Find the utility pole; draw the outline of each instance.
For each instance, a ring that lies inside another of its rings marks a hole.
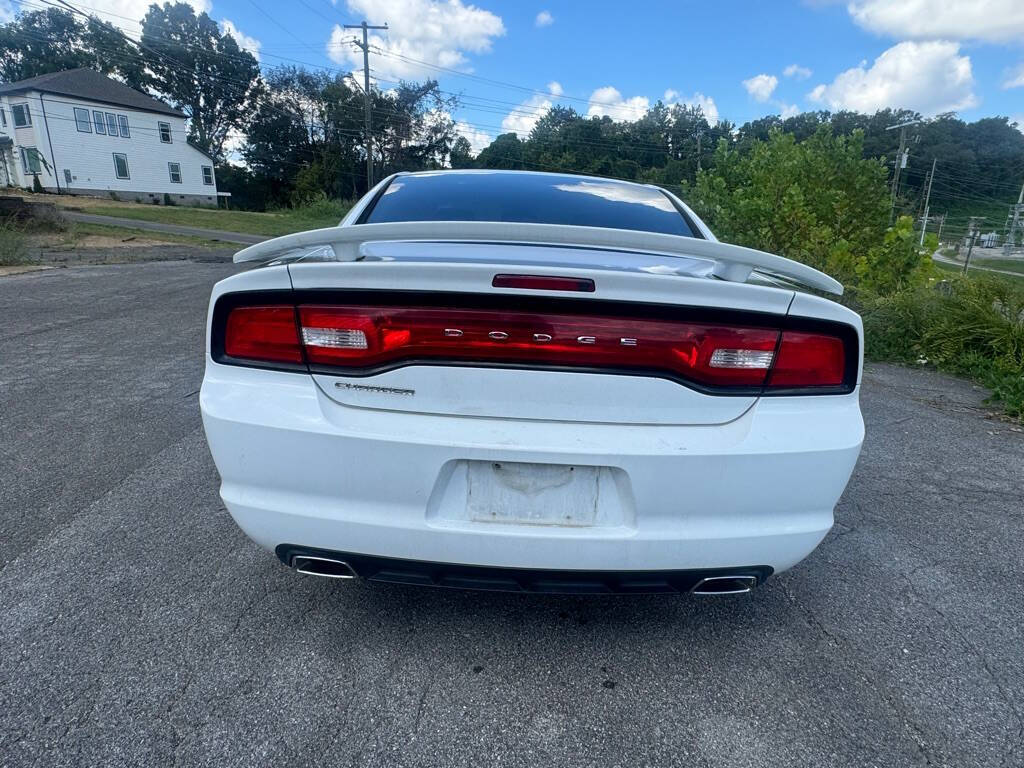
[[[367,159],[367,191],[373,186],[372,124],[371,111],[371,101],[369,55],[368,30],[388,30],[387,24],[380,26],[369,25],[365,20],[359,25],[344,25],[344,29],[362,29],[362,42],[353,39],[354,44],[362,49],[364,61],[364,94],[365,116],[365,130],[366,134],[365,143]]]
[[[937,236],[941,245],[941,235],[944,224],[946,219],[947,213],[944,212],[940,218],[940,221]]]
[[[919,246],[923,246],[925,236],[928,223],[930,194],[936,168],[937,158],[935,158],[929,176],[924,208],[923,219]]]
[[[921,120],[913,120],[887,127],[887,131],[900,128],[900,140],[899,147],[895,161],[891,197],[890,225],[894,222],[895,206],[898,193],[899,183],[902,167],[906,159],[905,155],[906,149],[906,128],[912,125],[919,124]]]
[[[977,237],[975,221],[985,220],[985,217],[970,217],[968,227],[968,251],[966,255],[962,274],[967,276],[970,263],[971,253]]]
[[[701,170],[701,141],[703,133],[703,129],[698,129],[696,136],[697,136],[697,162],[696,166],[698,174]]]

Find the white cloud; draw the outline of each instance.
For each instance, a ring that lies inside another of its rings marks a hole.
[[[224,18],[219,23],[220,27],[223,34],[228,34],[234,37],[240,48],[252,54],[258,62],[260,59],[260,50],[262,43],[257,39],[244,34],[231,20]]]
[[[783,70],[783,76],[791,78],[795,78],[799,80],[803,80],[808,78],[812,75],[812,70],[808,68],[795,64],[791,64]]]
[[[539,28],[549,26],[554,23],[554,18],[550,12],[546,10],[542,10],[537,15],[535,19],[535,26]]]
[[[587,117],[597,117],[606,116],[618,121],[634,121],[642,117],[647,111],[649,107],[648,97],[636,96],[625,100],[621,93],[615,88],[610,85],[597,89],[591,94],[587,113]]]
[[[719,120],[719,114],[717,106],[712,98],[700,92],[696,92],[689,98],[680,99],[681,94],[677,91],[673,89],[667,89],[664,94],[664,100],[667,106],[672,106],[675,104],[679,104],[691,107],[700,107],[703,113],[705,118],[710,125],[716,125]]]
[[[884,52],[868,67],[866,62],[839,74],[831,84],[818,84],[808,95],[812,101],[823,103],[832,109],[849,109],[871,113],[887,107],[915,109],[927,115],[970,108],[979,104],[973,90],[974,85],[970,57],[959,55],[959,44],[947,41],[909,42],[898,43]]]
[[[778,106],[780,110],[780,115],[783,120],[800,114],[800,110],[797,104],[787,104],[779,101]]]
[[[846,7],[856,24],[872,32],[902,39],[945,39],[962,40],[971,39],[992,42],[1009,42],[1024,39],[1024,4],[1019,0],[851,0]]]
[[[515,132],[521,139],[527,138],[539,119],[544,116],[553,105],[552,98],[562,95],[562,87],[558,82],[554,81],[547,84],[547,94],[536,94],[520,104],[517,108],[504,117],[501,124],[503,133]]]
[[[371,34],[368,39],[372,47],[384,53],[374,62],[374,71],[388,79],[414,79],[437,75],[436,71],[410,60],[414,59],[438,66],[469,71],[467,53],[479,54],[490,52],[494,38],[505,35],[505,29],[501,17],[472,5],[457,0],[347,0],[347,8],[354,18],[364,18],[373,23],[388,22],[389,28],[385,35]],[[327,55],[334,62],[361,72],[362,52],[349,42],[353,37],[353,32],[335,24],[327,44]]]
[[[778,83],[778,79],[775,75],[759,74],[743,81],[742,84],[749,94],[758,102],[765,102],[770,98]]]
[[[489,134],[477,129],[462,120],[455,123],[455,129],[459,135],[463,136],[469,141],[471,149],[471,154],[475,156],[492,142],[492,138]]]
[[[1024,87],[1024,61],[1006,73],[1005,79],[1002,85],[1002,89],[1008,89]]]

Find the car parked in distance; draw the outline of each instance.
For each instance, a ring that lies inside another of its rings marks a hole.
[[[864,340],[858,315],[816,293],[842,293],[835,279],[779,256],[719,242],[697,215],[678,198],[653,186],[582,176],[504,171],[445,171],[392,175],[373,188],[336,227],[289,235],[244,249],[234,260],[264,264],[216,284],[210,302],[201,410],[225,505],[247,535],[301,573],[414,584],[536,592],[689,592],[719,594],[747,592],[806,557],[823,539],[859,455],[864,433],[858,398]]]

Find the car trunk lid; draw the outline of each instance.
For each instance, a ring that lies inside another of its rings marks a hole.
[[[627,365],[650,345],[643,339],[630,346],[637,333],[661,331],[654,323],[671,322],[688,328],[727,324],[772,329],[788,308],[793,291],[709,279],[702,260],[591,249],[493,244],[400,243],[364,243],[362,262],[294,263],[288,266],[298,306],[314,329],[325,322],[315,307],[349,314],[371,308],[385,312],[392,331],[400,320],[429,318],[439,339],[447,331],[462,331],[462,337],[448,337],[449,347],[428,350],[429,355],[351,371],[330,365],[331,357],[310,361],[315,381],[327,400],[339,407],[364,408],[453,416],[600,423],[714,425],[737,419],[757,400],[757,387],[724,392],[677,372]],[[594,289],[585,291],[495,287],[496,276],[505,274],[588,280]],[[465,351],[458,343],[479,339],[489,345],[491,334],[508,334],[493,345],[517,344],[514,354],[485,349]],[[606,341],[615,345],[616,365],[606,366],[591,358]],[[563,340],[561,352],[540,347]],[[535,343],[534,337],[554,337]]]

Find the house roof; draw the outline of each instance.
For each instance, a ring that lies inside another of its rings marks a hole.
[[[158,100],[118,82],[87,67],[50,73],[12,83],[0,85],[0,94],[11,94],[33,90],[126,107],[142,111],[154,112],[179,117],[185,117],[183,113]]]

